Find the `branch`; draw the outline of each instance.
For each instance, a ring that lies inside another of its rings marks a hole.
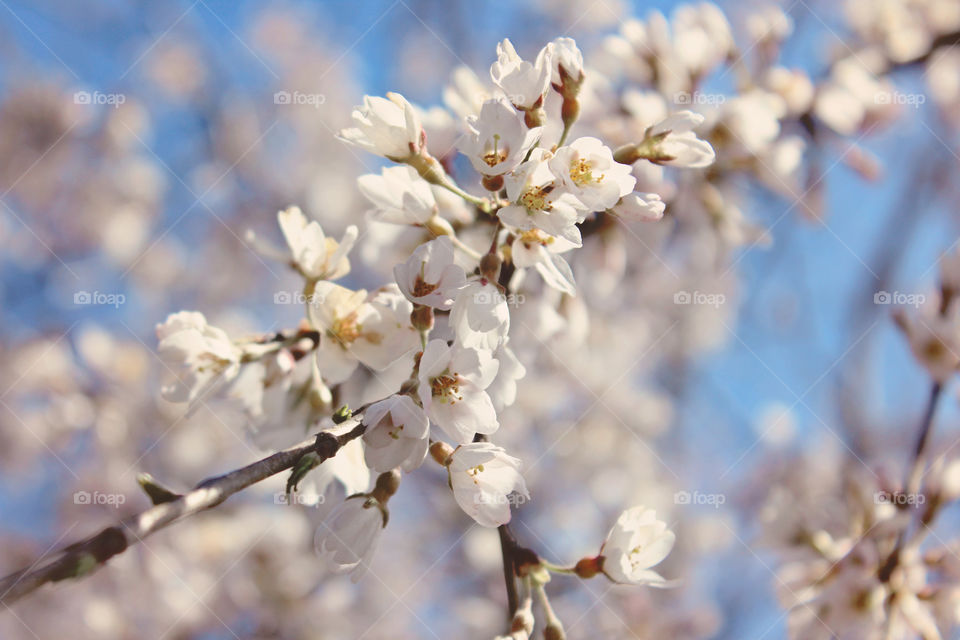
[[[327,432],[320,432],[315,439],[281,451],[239,469],[203,480],[195,489],[168,502],[164,502],[109,527],[92,536],[64,548],[53,559],[41,564],[43,557],[39,558],[28,567],[0,579],[0,604],[7,606],[34,591],[46,583],[86,576],[109,560],[150,535],[181,519],[218,505],[235,493],[292,467],[306,454],[316,453],[322,461],[334,456],[343,446],[363,433],[364,427],[362,422],[349,432],[336,436]]]

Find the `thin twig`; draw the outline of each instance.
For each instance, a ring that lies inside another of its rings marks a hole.
[[[86,576],[109,560],[150,535],[181,519],[218,505],[237,492],[292,467],[306,454],[317,453],[323,461],[334,456],[341,447],[364,432],[361,424],[349,432],[337,436],[323,431],[314,439],[273,454],[242,468],[204,480],[193,490],[173,500],[156,505],[61,550],[49,562],[40,557],[27,568],[13,573],[0,579],[0,603],[8,605],[31,593],[46,583]]]

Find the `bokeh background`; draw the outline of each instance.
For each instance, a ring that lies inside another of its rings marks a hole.
[[[508,36],[527,57],[557,35],[573,35],[587,56],[628,17],[675,7],[672,1],[578,0],[473,3],[436,0],[381,0],[261,3],[248,1],[74,2],[0,0],[0,569],[4,574],[149,503],[136,489],[136,473],[146,470],[178,490],[262,456],[227,410],[205,408],[193,417],[160,400],[154,325],[179,309],[196,309],[232,332],[270,332],[299,322],[299,307],[274,304],[277,291],[296,291],[296,277],[253,252],[243,238],[247,228],[276,241],[275,212],[297,203],[335,236],[367,210],[354,186],[355,176],[379,170],[380,161],[333,139],[363,95],[398,91],[424,107],[438,104],[453,69],[466,64],[484,76],[500,39]],[[560,596],[573,637],[657,636],[652,618],[669,616],[672,637],[783,638],[786,621],[774,595],[776,553],[764,545],[758,487],[803,454],[867,458],[878,474],[900,475],[930,385],[890,318],[890,306],[873,304],[877,291],[925,294],[935,287],[937,259],[957,237],[957,138],[929,100],[858,142],[857,154],[872,155],[878,168],[872,181],[851,167],[845,145],[821,149],[822,181],[807,195],[822,204],[823,216],[813,221],[793,203],[745,181],[745,214],[771,241],[741,247],[720,270],[729,299],[722,312],[702,317],[686,337],[700,345],[695,358],[664,357],[656,366],[627,372],[623,384],[637,383],[625,405],[632,438],[600,406],[554,444],[545,431],[539,446],[557,448],[528,481],[536,501],[516,514],[518,535],[562,557],[592,549],[627,498],[694,490],[724,496],[723,506],[691,506],[683,512],[691,559],[664,570],[683,579],[680,590],[635,596],[597,584],[573,585]],[[2,637],[192,638],[281,637],[362,637],[484,637],[502,616],[498,557],[487,532],[469,529],[429,471],[423,486],[397,496],[406,514],[391,525],[378,555],[377,576],[355,587],[343,578],[321,579],[308,539],[319,515],[273,504],[282,479],[156,536],[86,582],[56,585],[0,614]],[[802,0],[784,5],[795,26],[781,59],[817,78],[847,37],[838,3]],[[583,446],[598,457],[626,447],[635,467],[629,474],[616,466],[581,483],[557,481]],[[952,389],[937,419],[936,448],[947,451],[959,437]],[[76,490],[124,495],[122,505],[76,505]],[[927,95],[914,68],[893,78],[900,91]],[[721,2],[735,28],[753,3]],[[378,272],[360,267],[350,276],[354,285],[377,285]],[[313,104],[277,104],[276,91],[314,96]],[[713,80],[712,91],[730,90],[730,77]],[[612,615],[630,623],[596,623],[595,615]],[[441,542],[416,532],[434,526]]]

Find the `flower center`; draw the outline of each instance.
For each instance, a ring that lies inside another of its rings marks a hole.
[[[479,485],[479,474],[483,472],[485,467],[481,464],[470,468],[466,471],[476,485]]]
[[[583,158],[578,158],[571,161],[570,172],[570,176],[574,183],[581,187],[596,183],[600,183],[604,178],[606,174],[601,174],[595,178],[592,173],[592,166],[590,162]]]
[[[543,233],[539,230],[534,228],[523,232],[519,235],[519,241],[528,249],[537,244],[546,246],[554,242],[554,238]]]
[[[530,211],[550,211],[552,208],[551,202],[548,197],[555,187],[552,181],[548,184],[536,187],[528,187],[519,198],[519,203]]]
[[[430,380],[432,395],[443,402],[449,402],[451,405],[463,400],[463,396],[460,393],[460,386],[461,380],[457,373],[445,373]]]
[[[378,344],[382,341],[382,337],[379,333],[371,331],[364,332],[361,324],[357,322],[357,314],[355,311],[343,317],[337,317],[328,332],[329,336],[339,343],[342,347],[346,348],[358,339],[363,338],[374,344]]]
[[[499,149],[499,144],[500,138],[499,134],[494,134],[493,138],[494,142],[493,149],[485,153],[482,159],[488,166],[493,167],[507,159],[508,155],[508,150],[503,150]]]

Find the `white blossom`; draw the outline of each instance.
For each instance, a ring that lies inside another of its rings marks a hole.
[[[491,65],[490,72],[491,79],[517,108],[530,109],[538,105],[547,89],[551,78],[551,59],[553,46],[549,45],[540,51],[535,62],[531,63],[520,58],[509,39],[505,39],[497,45],[498,60]]]
[[[657,153],[659,157],[656,161],[667,165],[690,168],[700,168],[708,166],[714,162],[715,152],[709,143],[697,137],[693,129],[703,123],[704,119],[702,115],[689,111],[680,111],[653,126],[648,133],[648,139],[664,136],[656,144]]]
[[[437,203],[429,183],[422,179],[416,171],[407,165],[382,168],[381,175],[370,174],[359,177],[357,182],[360,192],[375,205],[376,209],[372,219],[382,222],[397,224],[424,225],[437,211]]]
[[[661,200],[658,194],[652,193],[633,193],[625,196],[615,205],[610,209],[611,213],[625,220],[632,221],[654,221],[662,219],[665,209],[665,204]]]
[[[565,78],[570,78],[573,83],[579,83],[583,76],[583,56],[574,39],[567,37],[559,37],[552,41],[553,51],[551,70],[551,82],[556,87],[562,86]]]
[[[363,435],[365,458],[367,465],[375,471],[384,472],[399,467],[408,472],[420,466],[426,456],[428,448],[429,421],[422,408],[406,395],[393,395],[368,407],[364,413],[363,421],[367,428]]]
[[[173,373],[175,379],[169,384],[162,386],[163,397],[172,402],[188,402],[191,411],[206,397],[227,382],[236,377],[240,369],[241,349],[234,344],[223,330],[208,324],[202,313],[182,311],[170,315],[164,323],[156,326],[156,333],[158,340],[158,354],[163,362]]]
[[[450,237],[442,236],[417,247],[406,262],[394,267],[394,275],[400,290],[407,299],[414,303],[445,310],[450,308],[459,290],[464,286],[466,278],[463,268],[454,263],[454,250]]]
[[[603,573],[611,580],[618,583],[658,586],[665,586],[666,580],[650,568],[657,565],[670,553],[675,541],[675,534],[667,528],[666,523],[657,519],[654,510],[641,506],[637,506],[623,512],[609,533],[601,549]]]
[[[501,344],[509,330],[510,318],[506,297],[502,294],[496,284],[484,278],[480,278],[469,282],[459,290],[453,304],[450,315],[450,324],[459,343],[465,346],[489,349],[494,349]]]
[[[511,245],[511,258],[518,271],[534,267],[548,285],[568,295],[576,295],[576,284],[570,266],[560,254],[575,249],[577,245],[562,237],[548,235],[537,229],[526,230],[514,233],[514,239]]]
[[[570,145],[558,149],[548,163],[552,173],[558,178],[562,187],[570,193],[589,211],[603,211],[613,206],[621,197],[631,193],[636,182],[630,166],[615,162],[611,150],[598,139],[593,137],[583,137],[573,141]]]
[[[351,580],[356,583],[366,572],[379,541],[380,536],[386,524],[386,518],[375,499],[362,494],[350,497],[334,509],[321,525],[316,534],[315,545],[318,552],[324,559],[330,569],[336,572],[351,572]]]
[[[338,135],[340,139],[374,153],[399,162],[413,155],[420,153],[423,142],[423,129],[413,106],[399,93],[387,93],[387,98],[368,96],[364,96],[364,104],[355,108],[352,117],[356,126],[342,130]]]
[[[467,133],[459,142],[459,150],[468,157],[475,169],[481,174],[491,176],[501,175],[517,167],[540,136],[543,127],[527,128],[522,117],[503,97],[483,102],[479,116],[470,116],[466,119]]]
[[[413,305],[406,300],[395,286],[385,287],[368,296],[365,290],[354,291],[329,282],[319,282],[316,287],[308,310],[311,323],[323,334],[316,355],[318,367],[325,381],[332,384],[346,380],[361,362],[376,370],[381,370],[415,349],[419,338],[408,320]]]
[[[306,279],[315,280],[337,279],[349,273],[350,267],[347,255],[355,242],[358,234],[357,227],[352,225],[347,228],[340,242],[325,236],[321,227],[315,220],[309,222],[298,207],[291,207],[278,213],[278,221],[282,232],[289,248],[293,265]]]
[[[420,361],[418,378],[419,384],[418,393],[423,407],[430,419],[458,443],[471,442],[476,433],[487,434],[495,432],[500,426],[491,399],[485,391],[497,374],[499,364],[492,356],[489,350],[474,349],[458,345],[448,346],[444,340],[435,339],[429,342],[424,350]]]
[[[539,229],[553,236],[561,236],[578,246],[582,243],[580,233],[576,226],[580,218],[578,211],[580,204],[576,197],[562,189],[556,176],[551,172],[548,162],[552,156],[544,149],[534,149],[531,158],[505,177],[505,184],[508,197],[514,203],[499,210],[498,215],[504,223],[522,230]]]
[[[520,471],[521,461],[507,454],[502,448],[487,442],[462,444],[453,453],[448,467],[451,487],[457,504],[479,524],[486,527],[496,527],[511,521],[511,493],[520,496],[525,500],[530,496]]]

